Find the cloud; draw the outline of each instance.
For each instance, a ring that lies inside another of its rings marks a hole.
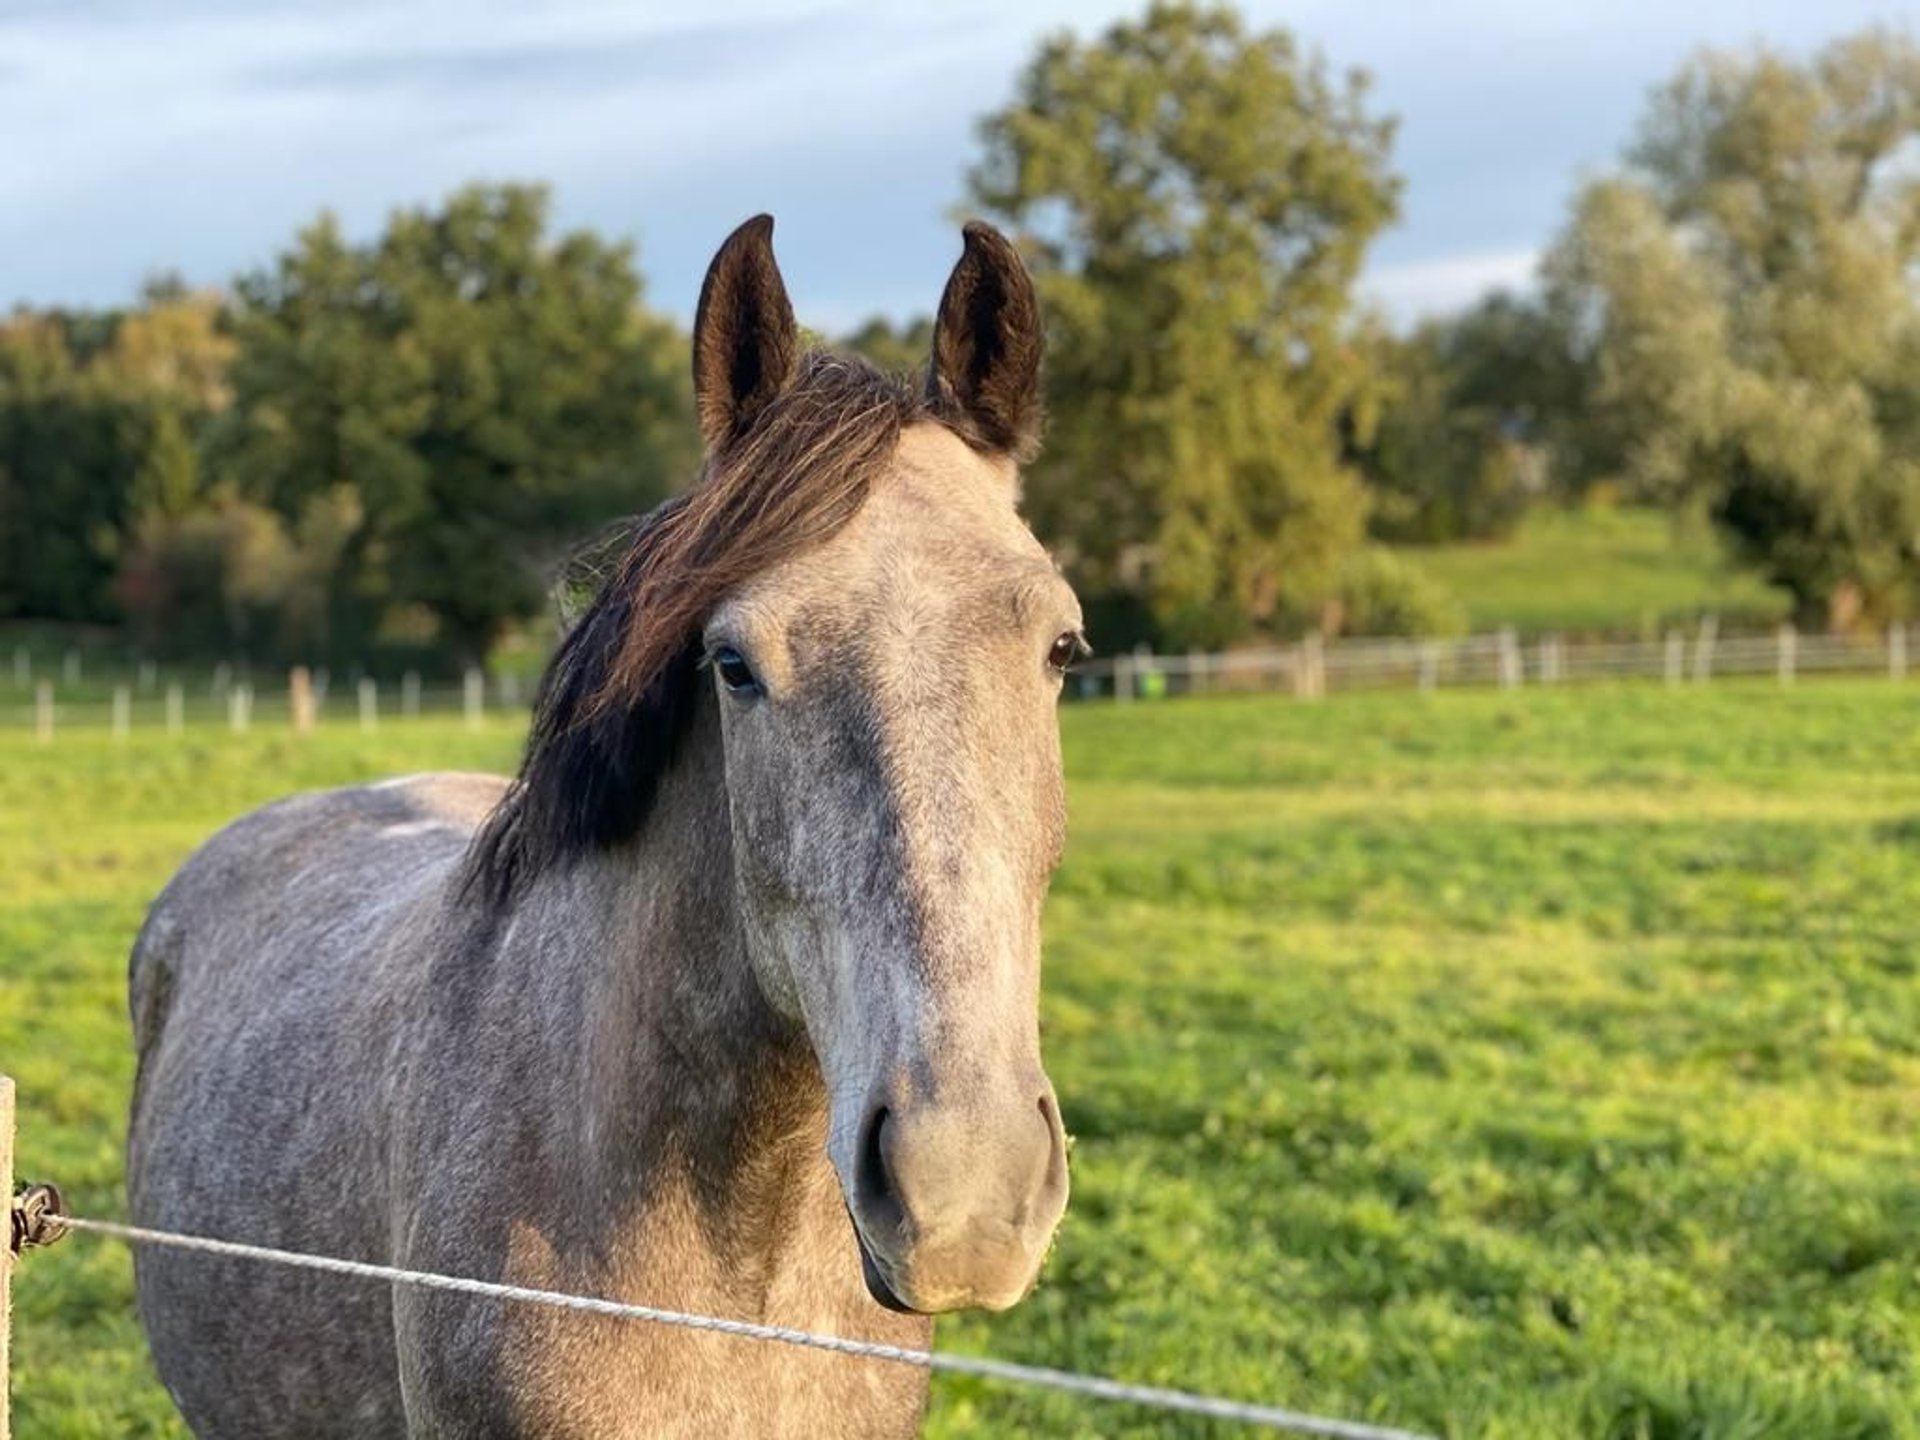
[[[1086,35],[1139,8],[1139,0],[978,0],[963,9],[793,0],[712,0],[695,10],[592,0],[477,8],[465,0],[0,0],[0,300],[105,304],[125,300],[150,268],[177,267],[193,281],[219,281],[263,263],[324,206],[365,235],[395,206],[429,204],[470,179],[551,181],[561,221],[638,239],[656,300],[686,315],[711,247],[744,215],[774,209],[797,303],[831,321],[929,308],[957,248],[949,212],[962,199],[976,116],[1005,102],[1039,36],[1067,24]],[[1380,238],[1368,283],[1395,314],[1419,314],[1525,275],[1517,255],[1549,238],[1578,172],[1618,153],[1646,90],[1700,42],[1740,44],[1761,33],[1798,52],[1877,13],[1885,0],[1618,0],[1546,7],[1523,0],[1465,0],[1442,8],[1407,0],[1243,0],[1255,25],[1287,24],[1337,71],[1358,64],[1376,75],[1370,108],[1403,117],[1394,161],[1408,176],[1400,226]]]
[[[1532,287],[1541,252],[1533,248],[1510,248],[1455,254],[1427,260],[1375,266],[1364,275],[1359,289],[1363,298],[1382,307],[1396,322],[1405,323],[1462,309],[1494,290],[1521,291]]]

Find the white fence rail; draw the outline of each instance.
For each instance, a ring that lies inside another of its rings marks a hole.
[[[1806,675],[1855,675],[1905,679],[1911,636],[1903,625],[1875,634],[1799,634],[1788,626],[1765,634],[1722,636],[1710,619],[1695,630],[1636,640],[1571,640],[1553,634],[1523,642],[1511,631],[1446,640],[1364,639],[1323,643],[1311,638],[1293,646],[1212,654],[1159,655],[1141,651],[1098,659],[1075,668],[1068,687],[1074,698],[1130,701],[1171,695],[1280,690],[1310,700],[1332,693],[1400,688],[1424,691],[1465,686],[1510,688],[1635,679],[1653,680],[1675,687],[1734,677],[1766,677],[1787,685]]]
[[[0,671],[0,734],[25,731],[44,742],[78,731],[104,731],[123,741],[136,732],[180,735],[190,728],[219,728],[238,733],[267,728],[307,730],[324,724],[375,733],[383,723],[431,714],[463,716],[470,727],[480,728],[490,716],[512,716],[524,711],[532,689],[514,676],[488,678],[476,670],[454,683],[425,684],[417,673],[382,681],[358,672],[346,678],[298,667],[290,672],[248,671],[226,666],[188,679],[157,675],[145,666],[138,683],[66,683],[44,672],[36,678],[25,667],[15,666],[13,685]]]
[[[1076,667],[1067,684],[1070,698],[1132,700],[1221,692],[1282,691],[1304,699],[1363,690],[1533,686],[1643,679],[1678,687],[1733,677],[1764,677],[1789,685],[1804,676],[1851,675],[1906,679],[1916,638],[1905,625],[1870,634],[1801,634],[1786,625],[1770,633],[1723,636],[1710,616],[1694,630],[1635,640],[1572,640],[1552,634],[1523,641],[1510,631],[1443,640],[1365,639],[1323,642],[1314,636],[1291,646],[1217,653],[1157,654],[1141,651],[1100,658]],[[72,730],[103,730],[122,740],[137,731],[180,734],[189,726],[219,726],[240,734],[257,727],[305,729],[322,724],[376,731],[383,721],[429,714],[460,715],[476,729],[491,716],[523,712],[532,689],[511,676],[490,678],[472,670],[457,684],[424,685],[417,673],[383,682],[358,674],[331,684],[325,671],[252,675],[224,666],[190,684],[142,669],[140,683],[91,688],[16,664],[10,685],[0,678],[0,733],[27,731],[46,742]]]

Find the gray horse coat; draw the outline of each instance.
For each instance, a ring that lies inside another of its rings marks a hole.
[[[975,225],[943,299],[924,390],[836,357],[801,354],[764,219],[744,225],[715,258],[696,319],[694,379],[708,462],[694,488],[637,526],[628,559],[549,666],[519,781],[446,773],[292,798],[245,817],[206,843],[156,901],[131,957],[131,1004],[139,1056],[127,1175],[136,1224],[921,1347],[938,1310],[1014,1304],[1032,1284],[1065,1201],[1064,1137],[1038,1050],[1039,913],[1065,827],[1054,702],[1080,626],[1076,603],[1016,515],[1014,463],[1037,433],[1039,329],[1030,283],[1007,242]],[[907,1435],[917,1429],[927,1393],[924,1371],[828,1354],[157,1248],[135,1253],[140,1310],[162,1378],[200,1437]]]

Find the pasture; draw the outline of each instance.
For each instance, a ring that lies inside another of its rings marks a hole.
[[[1691,626],[1702,612],[1715,612],[1728,630],[1764,629],[1788,617],[1789,598],[1746,569],[1735,568],[1719,537],[1702,522],[1683,527],[1673,515],[1650,509],[1596,505],[1578,509],[1540,507],[1525,517],[1515,535],[1500,541],[1400,547],[1407,558],[1460,602],[1472,630],[1483,631],[1511,625],[1524,634],[1564,631],[1573,634],[1654,635],[1671,626]]]
[[[1913,937],[1920,892],[1920,689],[1838,680],[1784,690],[1762,683],[1338,697],[1317,706],[1264,697],[1067,708],[1064,715],[1074,834],[1048,915],[1046,1052],[1074,1141],[1074,1199],[1040,1290],[1008,1316],[942,1322],[940,1345],[1468,1437],[1895,1437],[1920,1435],[1920,994]],[[284,791],[421,768],[510,766],[518,735],[503,719],[478,734],[436,718],[362,735],[342,724],[298,740],[283,732],[73,733],[44,748],[19,731],[0,734],[0,1066],[20,1081],[20,1172],[63,1181],[80,1212],[115,1215],[130,1054],[122,1000],[125,952],[147,902],[185,852],[227,818]],[[129,1261],[118,1245],[80,1236],[26,1261],[16,1283],[15,1422],[27,1440],[179,1435],[132,1316]],[[1227,1435],[1231,1428],[968,1382],[939,1381],[928,1431],[933,1437]]]

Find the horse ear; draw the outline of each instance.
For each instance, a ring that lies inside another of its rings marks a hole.
[[[1044,339],[1037,297],[1024,263],[1012,243],[991,225],[975,220],[964,226],[964,252],[946,284],[937,316],[928,379],[929,398],[935,410],[959,418],[982,444],[1024,461],[1037,449],[1043,423],[1039,375]]]
[[[772,250],[773,218],[765,213],[743,223],[722,244],[707,272],[699,298],[693,332],[693,378],[697,419],[706,447],[712,452],[742,432],[793,377],[797,358],[797,331],[792,308]]]

